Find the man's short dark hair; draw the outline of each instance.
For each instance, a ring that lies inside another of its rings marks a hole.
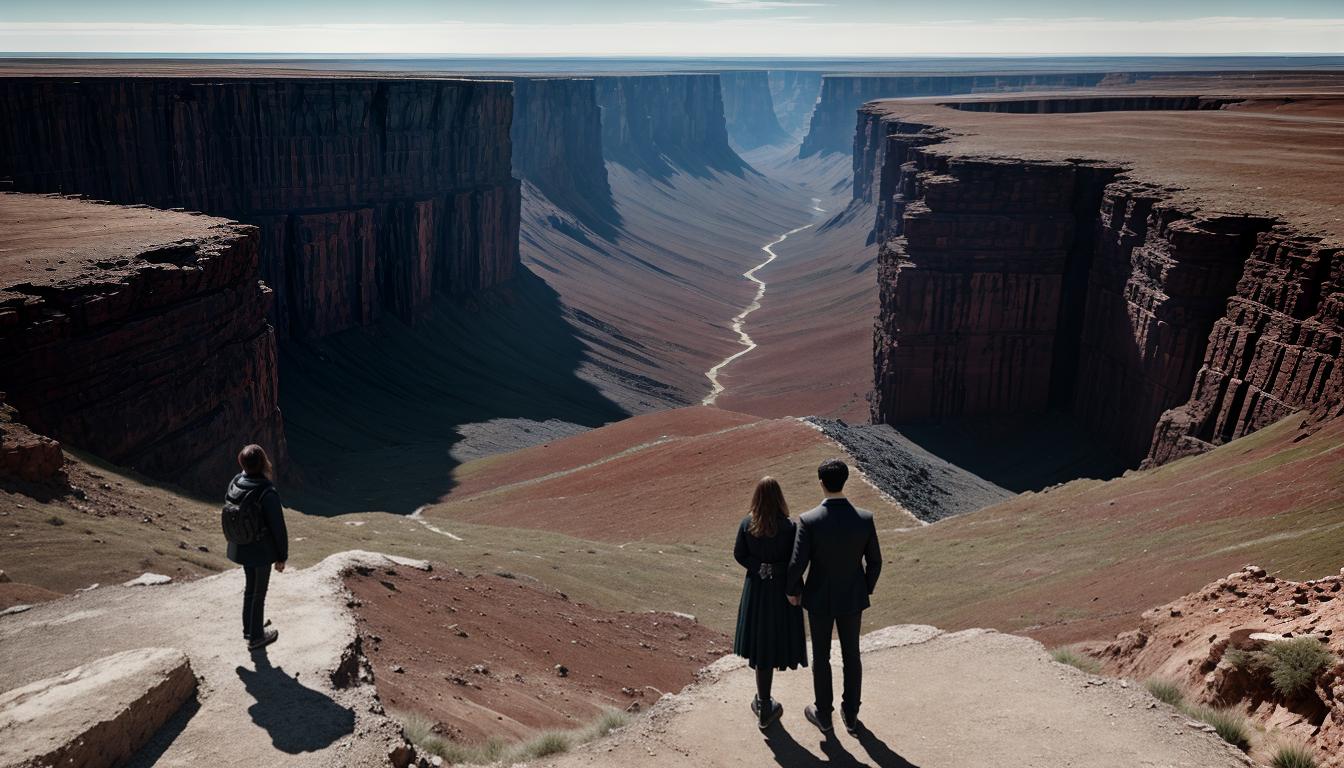
[[[838,459],[830,459],[820,464],[818,468],[818,476],[826,491],[832,493],[838,493],[842,491],[849,475],[848,466],[842,461]]]

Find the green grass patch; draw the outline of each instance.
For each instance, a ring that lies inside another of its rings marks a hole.
[[[1271,758],[1270,765],[1274,768],[1318,768],[1319,762],[1314,752],[1305,746],[1297,744],[1289,744],[1278,747]]]
[[[1233,710],[1201,706],[1186,706],[1182,709],[1186,714],[1211,726],[1223,740],[1243,751],[1250,749],[1251,727],[1246,718]]]
[[[609,709],[587,727],[579,729],[546,731],[530,739],[512,744],[498,738],[492,738],[482,743],[467,744],[443,738],[434,731],[435,723],[421,714],[410,712],[390,713],[401,724],[407,739],[421,751],[441,757],[450,764],[495,764],[510,765],[564,753],[577,746],[605,736],[628,722],[628,717],[624,712]]]
[[[1051,656],[1056,662],[1074,667],[1088,674],[1099,674],[1101,670],[1101,662],[1083,653],[1071,646],[1062,646],[1051,651]]]
[[[1149,678],[1144,684],[1149,693],[1162,702],[1178,708],[1184,706],[1185,700],[1183,692],[1178,684],[1171,680],[1159,678]]]

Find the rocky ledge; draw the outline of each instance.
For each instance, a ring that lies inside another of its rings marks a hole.
[[[212,217],[48,196],[0,194],[0,387],[28,429],[122,465],[199,490],[215,491],[234,466],[233,454],[245,442],[261,442],[280,462],[285,458],[285,440],[279,411],[275,338],[266,316],[271,293],[258,279],[257,229]],[[11,433],[16,473],[30,481],[48,473],[60,450],[41,438],[23,437],[17,428],[5,428],[5,455],[10,457]]]

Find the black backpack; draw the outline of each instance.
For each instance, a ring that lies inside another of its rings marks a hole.
[[[269,482],[255,488],[245,490],[231,483],[221,513],[221,524],[224,535],[230,543],[242,545],[251,544],[260,540],[267,530],[265,524],[261,504],[262,496],[274,488]]]

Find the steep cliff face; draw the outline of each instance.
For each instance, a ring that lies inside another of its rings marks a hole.
[[[830,152],[846,152],[853,145],[855,112],[865,103],[877,99],[922,96],[936,96],[1043,88],[1088,87],[1097,85],[1107,76],[1103,73],[1036,73],[1015,75],[987,74],[882,76],[866,75],[827,75],[822,78],[820,95],[811,117],[807,134],[800,149],[800,157]]]
[[[265,318],[271,292],[258,281],[259,241],[256,228],[198,215],[108,205],[63,198],[0,194],[0,389],[32,430],[153,476],[212,494],[235,469],[233,455],[245,442],[261,442],[281,464],[287,452],[278,403],[275,334]]]
[[[875,331],[875,420],[896,425],[1062,410],[1131,466],[1159,464],[1231,440],[1303,408],[1322,418],[1344,411],[1344,259],[1338,246],[1300,235],[1270,216],[1204,213],[1169,190],[1134,181],[1119,165],[963,155],[940,147],[950,135],[943,128],[896,118],[877,107],[863,109],[855,142],[855,199],[876,202],[875,236],[879,242],[880,315]]]
[[[748,167],[731,147],[728,140],[719,76],[714,74],[685,74],[681,75],[642,75],[597,77],[597,98],[602,114],[602,150],[607,160],[656,177],[665,177],[679,169],[699,176],[712,171],[740,174]]]
[[[516,270],[519,187],[511,175],[511,83],[445,80],[309,78],[260,79],[114,78],[0,78],[0,173],[19,191],[78,193],[115,202],[187,208],[259,225],[262,274],[277,292],[274,317],[282,334],[313,339],[372,321],[385,311],[411,322],[423,312],[432,293],[466,294],[508,280]]]
[[[1254,431],[1300,409],[1309,410],[1316,420],[1344,415],[1344,249],[1324,246],[1317,238],[1296,236],[1281,227],[1259,234],[1225,312],[1214,323],[1202,363],[1186,402],[1160,416],[1147,462],[1157,464],[1204,450]]]
[[[821,89],[822,73],[813,71],[771,70],[768,74],[772,99],[780,125],[793,139],[801,139],[805,133]]]
[[[574,216],[595,231],[607,232],[619,224],[602,152],[601,112],[597,104],[595,80],[583,78],[536,78],[514,77],[514,115],[512,125],[513,167],[515,175],[534,184],[551,201]]]
[[[731,142],[737,149],[746,150],[787,141],[789,136],[780,125],[773,102],[768,73],[762,70],[746,71],[725,71],[720,74],[723,105],[727,128]]]

